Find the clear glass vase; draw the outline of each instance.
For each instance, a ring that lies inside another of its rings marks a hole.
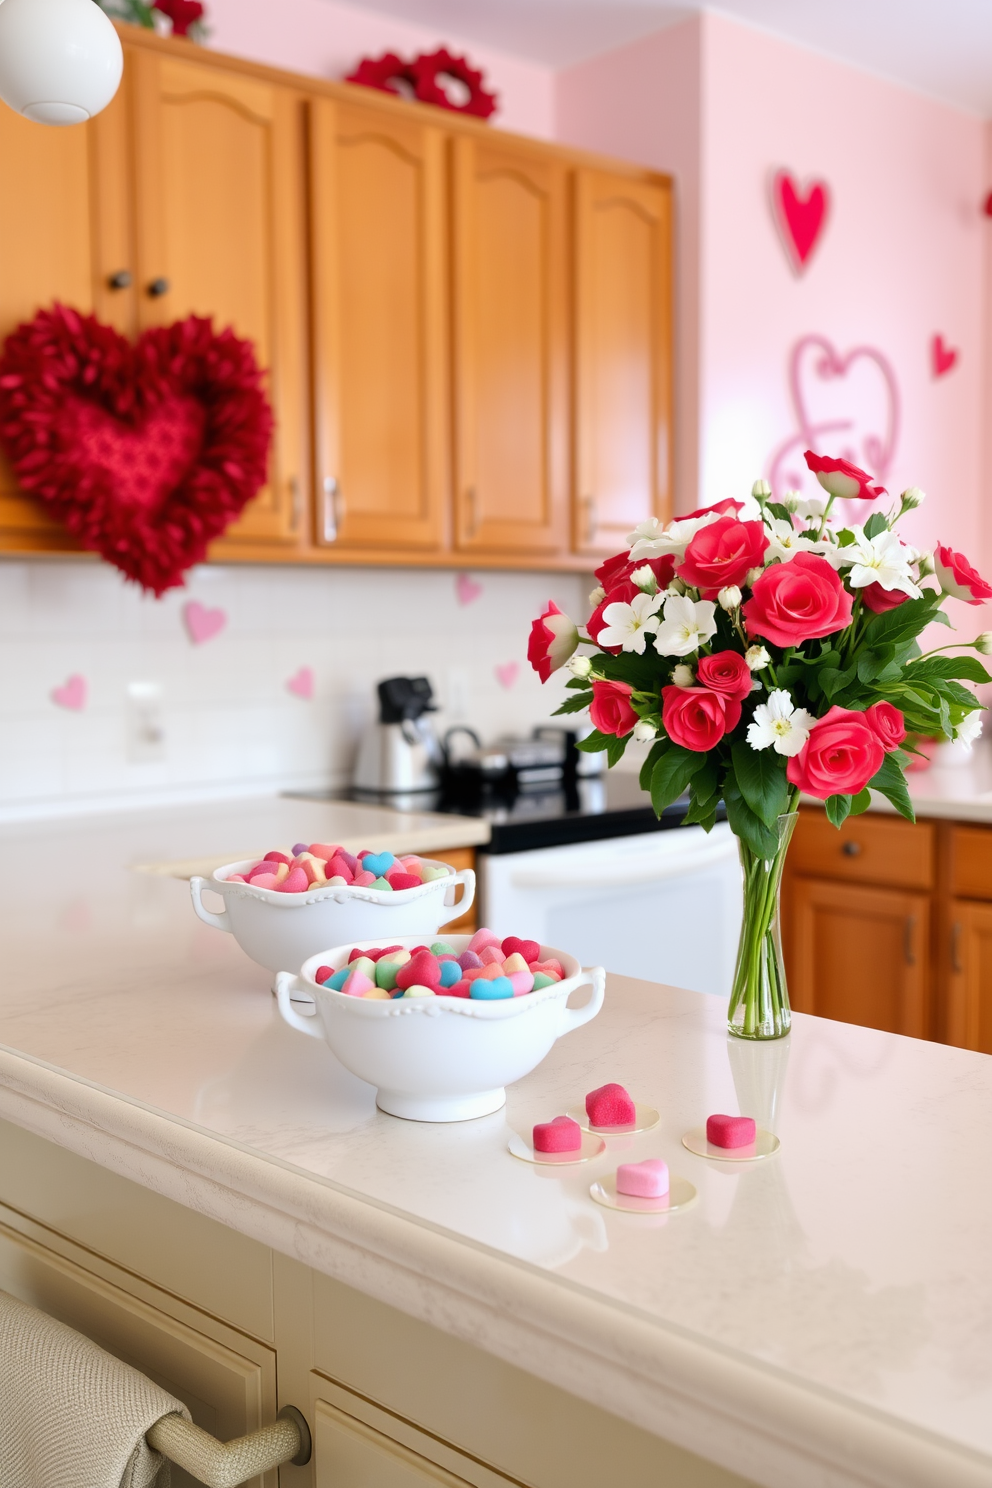
[[[743,876],[743,917],[728,1019],[729,1032],[736,1037],[752,1040],[780,1039],[790,1031],[791,1013],[781,944],[780,921],[780,888],[785,859],[797,818],[794,811],[777,818],[778,848],[772,860],[757,856],[742,839],[737,839]]]

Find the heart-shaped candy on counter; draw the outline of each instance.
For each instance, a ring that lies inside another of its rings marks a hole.
[[[441,983],[441,968],[436,958],[427,949],[416,953],[400,969],[396,976],[395,985],[405,991],[409,986],[422,985],[437,989]]]
[[[708,1117],[706,1125],[707,1140],[712,1144],[727,1149],[744,1147],[754,1143],[756,1136],[756,1123],[751,1117],[716,1114]]]
[[[619,1165],[616,1175],[617,1193],[635,1197],[650,1198],[662,1197],[669,1192],[670,1182],[668,1166],[663,1159],[647,1159],[640,1162]]]
[[[392,853],[385,851],[377,854],[369,853],[362,860],[362,867],[365,871],[370,872],[377,878],[383,877],[394,864],[396,860]]]
[[[623,1086],[615,1083],[609,1083],[587,1094],[585,1101],[586,1110],[591,1126],[599,1128],[604,1128],[631,1125],[636,1121],[636,1113],[635,1104]]]
[[[578,1123],[566,1116],[558,1116],[549,1122],[536,1124],[533,1129],[533,1147],[535,1151],[548,1153],[577,1151],[581,1149],[582,1141],[582,1133]]]
[[[540,947],[538,943],[531,940],[523,940],[514,936],[508,936],[502,942],[502,949],[505,955],[509,956],[515,953],[519,953],[527,964],[537,960],[540,954]]]

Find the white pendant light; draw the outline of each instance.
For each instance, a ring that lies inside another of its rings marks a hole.
[[[2,0],[0,7],[0,99],[31,121],[51,125],[81,124],[106,107],[118,90],[123,68],[122,47],[114,27],[95,0]]]

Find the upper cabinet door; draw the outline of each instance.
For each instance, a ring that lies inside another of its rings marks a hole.
[[[568,263],[566,229],[566,167],[561,161],[519,144],[455,139],[454,243],[456,538],[459,549],[534,555],[555,554],[567,546],[568,436]]]
[[[309,466],[306,441],[305,259],[302,100],[293,91],[198,61],[189,61],[135,48],[129,54],[133,85],[138,302],[140,327],[168,323],[192,313],[212,317],[217,330],[229,326],[253,343],[260,364],[266,369],[276,422],[269,483],[212,551],[219,554],[230,545],[292,543],[300,539],[308,496]]]
[[[450,481],[446,440],[447,406],[445,203],[443,136],[437,128],[378,109],[314,99],[311,104],[311,194],[317,516],[317,543],[346,548],[437,548],[444,538]]]
[[[670,517],[671,371],[671,200],[669,188],[617,174],[582,170],[576,174],[576,355],[575,370],[576,462],[573,530],[575,551],[596,556],[615,553],[625,545],[628,532],[650,516]]]

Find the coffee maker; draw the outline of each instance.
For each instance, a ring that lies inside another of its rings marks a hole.
[[[354,792],[377,797],[392,797],[407,793],[426,792],[438,789],[443,752],[433,730],[430,714],[436,711],[431,685],[426,677],[393,677],[380,682],[377,688],[379,704],[378,719],[366,733],[359,748],[353,780]]]

